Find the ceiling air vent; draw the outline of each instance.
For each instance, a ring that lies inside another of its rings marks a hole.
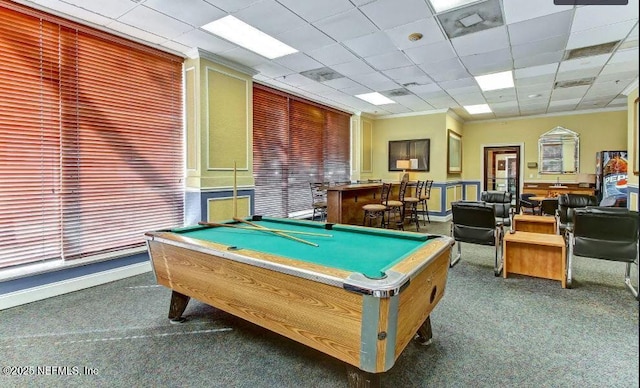
[[[554,89],[562,88],[566,88],[580,86],[591,85],[596,77],[591,77],[589,78],[585,78],[574,80],[559,81],[554,84]]]
[[[612,42],[606,43],[590,46],[578,48],[566,51],[564,60],[593,56],[602,54],[611,53],[618,44],[620,40]]]
[[[336,72],[332,69],[328,67],[321,68],[315,69],[305,71],[300,73],[302,75],[318,82],[323,82],[344,77],[343,75]]]
[[[382,94],[388,97],[392,97],[403,96],[412,94],[411,92],[406,89],[402,88],[397,88],[399,89],[395,89],[381,92],[381,94]]]

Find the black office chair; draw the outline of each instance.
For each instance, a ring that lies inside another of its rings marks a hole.
[[[450,267],[453,267],[461,259],[461,242],[484,245],[495,246],[495,251],[494,272],[495,276],[499,276],[502,270],[502,248],[503,232],[501,223],[496,223],[496,217],[494,205],[485,202],[467,201],[458,201],[452,203],[452,209],[453,221],[451,225],[451,235],[458,244],[457,256],[451,260]]]
[[[531,200],[530,198],[537,195],[533,193],[523,193],[520,197],[520,208],[523,214],[538,214],[540,210],[540,205],[539,201]]]
[[[557,226],[556,234],[565,234],[567,229],[571,229],[573,221],[573,214],[575,209],[590,206],[598,206],[598,202],[595,196],[584,194],[561,194],[558,198],[558,208],[556,212]]]
[[[571,287],[573,256],[580,256],[626,263],[624,283],[636,299],[640,300],[637,288],[640,283],[640,274],[638,270],[638,248],[639,226],[640,221],[638,212],[622,208],[600,207],[588,207],[573,210],[573,228],[568,229],[567,287]],[[636,264],[636,289],[631,283],[631,264]]]
[[[546,215],[555,216],[556,212],[558,208],[558,199],[556,198],[549,198],[542,200],[540,203],[540,214],[542,215]]]
[[[481,201],[485,202],[494,206],[495,210],[495,220],[496,224],[500,223],[504,226],[511,226],[512,207],[511,209],[512,194],[510,192],[498,191],[483,191],[481,194]]]

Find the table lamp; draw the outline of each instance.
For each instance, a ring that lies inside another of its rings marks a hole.
[[[396,168],[398,169],[402,169],[402,173],[399,180],[402,181],[402,179],[407,169],[411,168],[411,161],[409,160],[397,160],[396,163]]]

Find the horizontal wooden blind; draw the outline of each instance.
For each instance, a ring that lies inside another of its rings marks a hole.
[[[269,90],[256,86],[253,91],[253,166],[255,186],[255,214],[286,217],[288,193],[286,189],[286,178],[288,174],[288,152],[289,148],[288,127],[289,123],[288,112],[288,100],[286,96],[270,92]]]
[[[256,214],[284,216],[297,212],[311,209],[311,194],[308,182],[329,181],[341,181],[349,179],[350,141],[350,115],[259,84],[254,83],[254,172],[256,184]]]
[[[183,167],[182,132],[181,59],[143,47],[137,48],[116,38],[107,40],[104,33],[93,34],[87,27],[74,28],[67,23],[59,24],[47,20],[55,18],[45,14],[41,17],[3,8],[0,1],[0,44],[3,54],[0,58],[0,160],[2,164],[0,171],[0,227],[14,237],[0,236],[0,266],[57,258],[70,259],[144,244],[143,232],[181,224],[183,216]]]

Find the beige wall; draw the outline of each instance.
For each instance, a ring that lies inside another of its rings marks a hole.
[[[575,182],[574,174],[560,176],[554,175],[539,175],[536,169],[526,168],[526,162],[538,162],[538,151],[537,142],[539,136],[557,126],[561,126],[578,133],[580,137],[580,173],[595,173],[595,153],[600,150],[610,150],[627,149],[627,111],[617,111],[516,119],[469,122],[464,124],[463,150],[463,177],[467,180],[482,180],[481,164],[483,155],[482,151],[483,145],[524,144],[524,152],[523,157],[525,181],[555,181],[558,176],[560,181]]]
[[[253,186],[252,165],[252,80],[251,76],[229,68],[204,58],[196,58],[185,60],[186,157],[187,175],[186,187],[201,189],[223,187],[231,187],[234,182],[233,174],[234,160],[237,166],[237,186]]]

